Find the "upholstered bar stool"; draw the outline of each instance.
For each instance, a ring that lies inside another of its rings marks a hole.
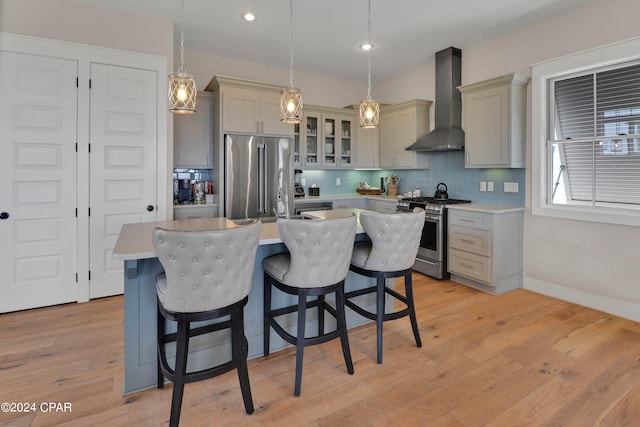
[[[264,278],[264,355],[270,355],[270,331],[271,327],[285,341],[296,346],[295,396],[299,396],[301,391],[303,352],[306,346],[324,343],[339,337],[348,373],[354,372],[348,341],[344,302],[344,285],[352,253],[357,221],[356,215],[343,218],[324,220],[278,219],[277,224],[280,236],[289,252],[271,256],[263,260]],[[285,293],[298,296],[297,304],[275,309],[271,308],[272,294],[272,286]],[[318,324],[318,335],[305,338],[306,310],[313,307],[317,308]],[[279,316],[297,312],[297,331],[295,336],[287,331],[277,320]],[[329,333],[324,331],[324,320],[325,312],[333,316],[337,322],[337,328]],[[326,294],[335,294],[335,309],[324,300]],[[308,302],[307,297],[317,297]]]
[[[170,425],[178,426],[185,384],[206,379],[237,369],[246,414],[250,414],[254,411],[246,362],[248,346],[244,331],[243,309],[247,302],[252,283],[252,278],[262,223],[257,221],[249,225],[213,231],[184,232],[155,228],[153,232],[153,243],[156,255],[166,271],[156,278],[158,305],[157,331],[158,337],[158,388],[163,388],[165,375],[173,384]],[[187,373],[187,361],[190,337],[231,329],[231,360],[213,367]],[[173,370],[167,361],[165,346],[171,342],[176,342],[176,354],[175,365]],[[209,325],[191,328],[191,323],[219,319],[226,316],[230,318]],[[177,332],[166,334],[166,319],[177,322]]]
[[[383,322],[409,316],[417,346],[422,347],[415,311],[412,286],[412,269],[418,250],[425,219],[424,209],[416,208],[412,213],[403,213],[385,214],[367,211],[360,214],[360,223],[371,241],[355,243],[351,261],[350,270],[358,274],[376,278],[377,285],[346,293],[346,305],[357,313],[376,322],[377,344],[377,361],[382,364],[383,335]],[[356,297],[370,293],[376,293],[376,313],[371,312],[356,304]],[[386,278],[404,277],[405,296],[386,286]],[[391,295],[394,299],[403,303],[404,308],[387,313],[385,309],[385,295]]]

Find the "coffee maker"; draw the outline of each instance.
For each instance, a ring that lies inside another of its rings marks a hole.
[[[193,195],[191,183],[190,179],[178,179],[178,204],[188,204],[193,203]]]
[[[299,174],[300,176],[303,172],[303,171],[299,169],[295,169],[294,174],[294,196],[295,198],[304,197],[305,195],[304,188],[300,181]]]

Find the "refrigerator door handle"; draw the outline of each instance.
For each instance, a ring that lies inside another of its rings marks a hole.
[[[258,206],[258,212],[262,214],[266,213],[266,199],[267,195],[266,192],[267,170],[267,164],[265,144],[263,142],[259,142],[257,148],[258,146],[258,179],[259,183]]]

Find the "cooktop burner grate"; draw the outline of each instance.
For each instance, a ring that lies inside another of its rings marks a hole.
[[[412,202],[425,203],[430,203],[443,205],[452,204],[467,203],[471,203],[471,200],[453,199],[437,199],[433,197],[409,197],[401,199]]]

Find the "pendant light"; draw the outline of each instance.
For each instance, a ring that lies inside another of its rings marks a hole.
[[[188,74],[184,66],[184,43],[185,35],[184,12],[184,0],[181,0],[181,27],[180,50],[180,56],[181,64],[176,73],[169,75],[169,88],[168,92],[169,102],[169,111],[180,114],[190,114],[196,112],[196,103],[197,91],[195,81],[192,75]]]
[[[281,122],[288,124],[297,124],[301,122],[302,111],[303,107],[302,93],[301,89],[293,87],[293,0],[290,0],[290,19],[289,23],[290,31],[290,66],[289,87],[281,92],[281,100],[280,104],[281,116]]]
[[[373,45],[371,43],[371,0],[368,0],[368,47],[367,51],[368,57],[368,87],[367,98],[360,102],[359,114],[360,122],[360,126],[363,128],[376,128],[379,123],[379,103],[371,98],[371,50]]]

